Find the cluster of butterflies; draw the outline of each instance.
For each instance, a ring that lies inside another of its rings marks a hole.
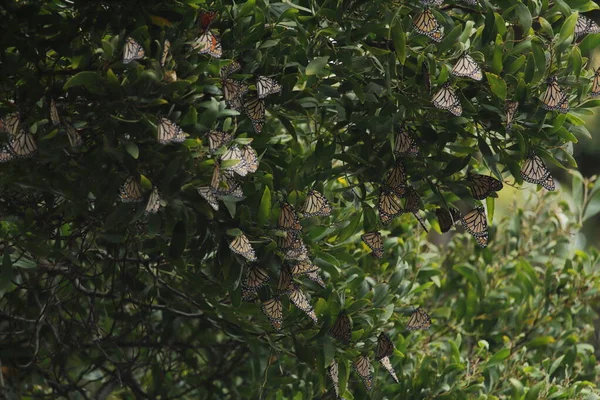
[[[119,191],[119,196],[122,202],[129,203],[138,203],[143,201],[146,197],[142,188],[140,176],[136,175],[128,176]],[[152,214],[158,212],[161,206],[161,197],[156,186],[152,188],[152,189],[149,195],[145,209],[145,214]]]

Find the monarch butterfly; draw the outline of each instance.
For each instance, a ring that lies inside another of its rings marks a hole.
[[[473,79],[479,82],[483,77],[481,69],[479,66],[471,56],[465,53],[459,59],[454,66],[451,72],[454,75],[460,77],[468,77]]]
[[[379,360],[381,364],[388,372],[392,377],[396,383],[399,383],[399,380],[397,376],[389,358],[390,357],[385,357]]]
[[[428,314],[419,306],[412,314],[407,322],[406,329],[411,331],[420,329],[425,330],[429,329],[431,325],[431,320]]]
[[[13,157],[20,158],[29,158],[35,156],[37,152],[37,145],[34,136],[28,133],[21,129],[19,133],[9,137],[8,147]]]
[[[0,131],[6,132],[12,135],[17,135],[20,130],[20,117],[21,117],[19,112],[15,112],[5,115],[0,121]]]
[[[256,291],[250,290],[246,288],[242,287],[241,296],[242,294],[242,299],[245,301],[252,301],[258,298],[258,295]]]
[[[431,91],[431,82],[429,68],[427,62],[423,62],[422,64],[421,71],[423,78],[424,84],[427,91],[429,94]]]
[[[403,213],[401,206],[397,197],[389,188],[381,187],[378,202],[378,209],[380,217],[381,222],[385,225],[389,224],[396,216]]]
[[[51,99],[50,102],[50,118],[53,125],[59,125],[61,121],[60,122],[60,118],[57,105],[55,99]]]
[[[233,140],[233,135],[231,134],[219,131],[210,131],[207,135],[208,138],[209,150],[213,151],[230,142]]]
[[[145,214],[152,214],[157,212],[160,208],[160,203],[161,199],[157,188],[155,187],[152,191],[149,197],[149,199],[145,209]]]
[[[555,184],[550,172],[545,165],[539,156],[532,153],[527,158],[521,170],[521,176],[525,181],[536,184],[541,185],[549,191],[555,191]]]
[[[182,143],[186,138],[185,134],[180,127],[171,121],[164,117],[162,117],[159,122],[158,127],[158,144],[178,143]]]
[[[236,61],[232,61],[229,65],[225,66],[220,69],[220,75],[223,80],[227,79],[229,76],[241,70],[241,65],[240,63]]]
[[[123,52],[123,64],[127,64],[135,60],[142,59],[145,54],[143,47],[136,41],[131,37],[127,37],[125,45]]]
[[[72,149],[76,150],[83,145],[83,140],[81,136],[77,130],[76,130],[72,125],[68,124],[65,126],[66,132]]]
[[[506,116],[506,129],[509,130],[511,129],[514,118],[519,105],[519,101],[507,101],[505,106]]]
[[[351,328],[351,324],[350,320],[345,311],[340,311],[336,320],[332,327],[330,328],[329,333],[332,337],[347,345],[350,341],[352,332]]]
[[[257,94],[259,99],[263,99],[269,95],[278,93],[282,91],[282,86],[274,80],[270,78],[263,76],[258,76],[256,84]]]
[[[598,68],[595,73],[594,76],[591,89],[591,95],[592,97],[596,97],[600,96],[600,68]]]
[[[438,6],[443,4],[443,0],[421,0],[421,3],[426,6],[433,5],[434,5]]]
[[[332,209],[327,199],[321,193],[314,189],[311,189],[308,193],[305,201],[301,211],[304,215],[304,217],[323,216],[330,216]]]
[[[235,177],[233,172],[229,171],[224,171],[223,173],[217,176],[218,182],[217,189],[215,189],[215,194],[222,196],[231,196],[240,199],[244,197],[244,194],[242,189],[241,184]]]
[[[470,174],[467,178],[471,185],[471,189],[474,199],[478,200],[482,200],[486,198],[495,192],[500,191],[503,187],[502,182],[497,179],[490,176],[483,175],[477,174]]]
[[[426,232],[428,232],[424,219],[420,216],[419,212],[422,208],[422,202],[420,197],[414,188],[407,186],[406,189],[404,209],[404,212],[411,212],[415,217]]]
[[[281,300],[279,296],[276,296],[262,303],[262,310],[265,315],[269,320],[274,329],[278,331],[280,330],[282,325],[283,319],[283,308]]]
[[[464,226],[468,233],[475,237],[478,244],[483,248],[487,246],[488,241],[487,220],[484,208],[482,207],[477,207],[465,215],[461,220],[462,225]]]
[[[228,107],[237,111],[241,112],[243,108],[242,103],[242,98],[248,91],[248,86],[241,82],[236,80],[228,79],[224,79],[222,82],[223,93],[223,97]]]
[[[0,163],[8,162],[14,158],[10,152],[10,150],[8,146],[4,146],[1,150],[0,148]]]
[[[449,82],[446,82],[438,92],[433,96],[432,101],[435,107],[444,110],[451,112],[454,116],[460,116],[462,113],[462,107],[460,101],[453,88],[451,87]]]
[[[295,231],[297,232],[302,231],[302,226],[301,226],[297,215],[293,207],[288,203],[286,202],[281,205],[281,211],[278,219],[278,223],[277,227],[282,230],[290,231]]]
[[[216,18],[218,14],[214,11],[209,11],[207,12],[202,12],[199,17],[199,23],[200,27],[204,30],[208,29],[212,23]]]
[[[220,158],[220,162],[227,161],[232,161],[237,160],[238,162],[230,166],[223,166],[222,168],[225,170],[230,170],[236,173],[241,176],[246,176],[248,172],[248,166],[244,158],[244,155],[241,149],[234,143]]]
[[[384,333],[382,331],[378,337],[376,355],[376,360],[380,360],[385,357],[388,357],[392,355],[394,351],[394,347],[393,343],[389,337]]]
[[[259,164],[257,152],[249,145],[244,145],[241,149],[242,155],[244,160],[246,164],[246,170],[248,173],[252,173],[256,172]]]
[[[361,355],[353,362],[352,366],[355,371],[359,376],[361,380],[367,389],[369,391],[372,387],[372,379],[373,377],[370,370],[370,364],[368,358],[365,356]]]
[[[163,66],[164,67],[168,57],[171,45],[170,41],[167,39],[165,39],[163,46],[163,48],[160,61],[161,66]]]
[[[138,178],[133,176],[129,176],[124,183],[120,189],[119,196],[123,202],[139,202],[143,200],[142,189]]]
[[[332,360],[330,365],[328,368],[328,373],[333,383],[334,390],[335,392],[336,398],[340,398],[339,379],[339,368],[338,364],[335,360]]]
[[[256,291],[267,284],[270,279],[270,277],[264,269],[255,265],[249,267],[246,272],[243,283],[243,288],[248,289],[246,290]]]
[[[414,27],[417,32],[421,34],[425,35],[436,42],[441,42],[443,35],[440,26],[432,12],[428,9],[425,9],[421,14],[417,15],[413,22]]]
[[[582,15],[579,15],[576,24],[574,31],[574,34],[578,37],[591,33],[600,33],[600,27],[597,23],[590,19]]]
[[[192,44],[192,48],[195,50],[199,49],[198,54],[208,54],[215,58],[220,58],[222,55],[222,48],[221,43],[219,37],[210,30],[206,29]]]
[[[312,306],[311,306],[309,301],[305,294],[297,284],[293,283],[290,286],[288,293],[288,296],[291,302],[298,308],[303,311],[307,313],[313,310]]]
[[[250,261],[256,261],[257,259],[254,250],[251,245],[247,237],[243,233],[238,236],[230,243],[229,247],[231,250],[233,252],[244,257],[245,258]]]
[[[277,286],[278,291],[287,293],[292,282],[293,277],[291,272],[287,265],[283,264],[285,265],[281,265],[279,278]]]
[[[443,208],[438,208],[436,211],[436,216],[438,220],[440,227],[441,232],[444,233],[449,231],[453,225],[457,223],[462,217],[460,213],[456,208],[450,207],[450,211]]]
[[[293,276],[297,276],[304,275],[309,273],[318,271],[319,267],[315,265],[311,262],[308,260],[302,260],[304,261],[299,261],[290,265],[290,269]]]
[[[214,210],[217,211],[219,210],[219,206],[218,199],[216,196],[215,189],[211,187],[198,187],[197,190],[200,196],[203,197]]]
[[[292,234],[292,230],[287,233],[287,238],[285,242],[281,249],[284,254],[284,258],[288,260],[294,260],[303,261],[308,260],[308,251],[301,237],[296,235]]]
[[[265,103],[263,99],[256,98],[252,98],[244,102],[244,109],[251,121],[254,129],[256,133],[261,133],[263,125],[265,121],[265,115],[266,107]]]
[[[361,236],[362,241],[372,250],[372,256],[376,258],[381,259],[383,256],[384,249],[383,242],[380,232],[374,231],[376,232],[372,232],[366,233]]]
[[[461,1],[471,5],[478,5],[478,1],[476,0],[461,0]]]
[[[569,110],[568,100],[568,96],[564,94],[558,83],[557,77],[553,76],[546,81],[548,86],[541,99],[542,103],[542,107],[546,110],[554,111],[558,111],[562,113],[567,113]]]
[[[407,179],[405,170],[404,166],[400,160],[398,160],[395,167],[388,173],[386,178],[385,185],[388,189],[390,189],[398,196],[404,196],[406,188],[406,183]]]
[[[418,155],[419,150],[413,137],[410,133],[405,127],[401,127],[398,132],[396,136],[395,141],[394,153],[398,156],[414,156]]]
[[[309,279],[317,284],[322,288],[325,289],[326,287],[325,283],[319,274],[318,271],[314,271],[316,272],[311,272],[306,275],[308,278]]]

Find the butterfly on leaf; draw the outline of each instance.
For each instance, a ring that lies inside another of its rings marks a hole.
[[[30,158],[36,155],[38,149],[37,144],[33,135],[29,133],[22,129],[21,128],[18,134],[9,136],[8,149],[9,151],[14,158]]]
[[[506,129],[509,130],[512,128],[512,124],[514,120],[519,104],[519,102],[517,101],[507,101],[505,105],[506,117]]]
[[[328,374],[330,377],[333,383],[334,391],[337,399],[338,398],[340,397],[339,378],[339,367],[337,362],[336,362],[334,358],[331,362],[330,366],[328,368]]]
[[[436,209],[436,216],[438,220],[441,232],[444,233],[449,231],[454,225],[460,221],[462,217],[459,210],[451,206],[449,211],[444,208],[440,208]]]
[[[470,183],[471,190],[473,195],[473,198],[477,200],[482,200],[494,193],[501,190],[503,186],[502,182],[497,179],[490,176],[477,174],[470,174],[467,178]]]
[[[163,116],[159,121],[158,126],[158,144],[180,143],[184,142],[186,138],[186,135],[178,125]]]
[[[218,189],[215,190],[215,193],[220,196],[230,196],[239,199],[243,199],[244,195],[240,181],[236,177],[232,171],[223,171],[223,173],[219,175]]]
[[[376,360],[380,362],[384,368],[388,371],[397,384],[399,381],[389,358],[393,354],[394,350],[394,346],[391,340],[386,334],[382,332],[378,337],[376,355]]]
[[[431,91],[431,80],[428,63],[423,61],[421,69],[421,73],[423,78],[423,82],[427,92],[430,93]]]
[[[293,207],[288,203],[286,202],[281,204],[281,210],[280,214],[278,218],[277,228],[282,230],[300,232],[302,229],[297,215]]]
[[[458,60],[454,66],[451,72],[454,76],[461,77],[467,77],[477,81],[481,80],[483,76],[481,69],[479,66],[471,56],[465,53]]]
[[[395,193],[391,189],[381,186],[380,190],[378,202],[378,209],[381,221],[384,225],[388,225],[395,217],[403,213],[403,210],[401,206],[400,201]]]
[[[61,122],[61,120],[58,109],[55,99],[51,99],[50,102],[50,118],[53,125],[59,125]]]
[[[383,258],[384,251],[384,247],[382,237],[380,233],[376,231],[374,232],[370,232],[366,233],[361,236],[362,241],[372,250],[372,256],[379,259]]]
[[[305,201],[300,211],[303,213],[304,217],[323,216],[330,216],[332,209],[328,201],[323,194],[312,188],[308,193]]]
[[[243,280],[242,286],[246,289],[252,291],[256,291],[267,284],[269,282],[270,278],[266,270],[256,265],[252,265],[247,268],[246,273]]]
[[[593,78],[591,90],[591,95],[592,97],[596,97],[600,96],[600,68],[598,68],[595,73]]]
[[[413,22],[413,26],[418,33],[425,35],[436,42],[441,42],[443,36],[442,32],[441,27],[433,14],[429,9],[425,9],[423,12],[416,16]]]
[[[461,220],[462,225],[464,226],[468,233],[472,235],[476,240],[479,245],[484,249],[487,245],[489,236],[487,229],[487,218],[483,207],[476,207],[476,208],[467,213]]]
[[[248,166],[245,159],[242,150],[235,144],[229,148],[220,158],[221,163],[228,161],[235,162],[231,165],[225,166],[221,165],[224,170],[232,171],[241,176],[246,176],[248,173]]]
[[[166,38],[163,44],[163,47],[161,56],[160,61],[161,66],[165,66],[167,59],[168,58],[171,45],[170,41],[167,39]]]
[[[555,191],[555,182],[550,172],[541,159],[541,158],[533,153],[531,153],[526,160],[521,170],[521,176],[525,181],[543,186],[545,188],[550,191]]]
[[[263,125],[265,121],[265,117],[266,107],[264,100],[259,98],[250,98],[243,103],[244,110],[251,121],[254,129],[256,133],[261,133]]]
[[[209,149],[210,151],[214,151],[220,148],[220,147],[229,143],[233,140],[233,135],[231,134],[219,131],[210,131],[207,135],[208,139]]]
[[[307,275],[308,273],[317,272],[320,268],[308,260],[304,260],[293,263],[289,263],[290,270],[293,276]]]
[[[586,34],[595,33],[600,33],[600,26],[595,22],[587,17],[580,14],[578,17],[574,31],[575,36],[578,37],[582,36]]]
[[[220,179],[220,172],[217,164],[213,173],[213,178],[210,186],[196,188],[200,196],[205,199],[214,210],[217,211],[219,210],[219,205],[216,191],[219,187]]]
[[[372,387],[372,381],[373,377],[371,371],[371,367],[369,361],[367,357],[363,355],[361,355],[353,362],[352,366],[354,370],[359,376],[361,380],[367,389],[369,391]]]
[[[409,156],[413,157],[419,154],[419,150],[413,137],[411,133],[405,127],[401,127],[396,135],[395,140],[394,153],[398,156]]]
[[[199,54],[208,54],[215,58],[220,58],[222,55],[222,47],[220,39],[216,34],[211,31],[212,30],[206,29],[192,44],[192,49],[197,50]]]
[[[567,113],[569,110],[568,97],[562,90],[558,84],[557,76],[553,76],[547,80],[547,85],[548,85],[546,90],[540,99],[542,102],[542,107],[546,110],[554,111],[558,111],[562,113]]]
[[[243,233],[232,240],[229,246],[230,250],[236,254],[241,255],[249,261],[256,261],[257,259],[254,250],[251,245],[247,237]]]
[[[155,186],[151,192],[148,202],[145,209],[145,214],[153,214],[157,212],[160,208],[161,204],[160,205],[161,200],[160,195],[157,188]]]
[[[248,91],[248,86],[242,82],[237,80],[227,78],[222,80],[223,99],[224,99],[228,107],[237,111],[240,112],[243,110],[243,105],[242,98]]]
[[[317,270],[313,272],[307,273],[306,276],[308,279],[314,282],[322,288],[325,289],[326,287],[325,283]]]
[[[462,113],[462,107],[459,99],[455,92],[455,90],[451,87],[449,82],[446,82],[438,92],[433,96],[432,101],[435,107],[444,110],[451,112],[454,116],[460,116]]]
[[[293,283],[290,286],[288,293],[288,296],[291,302],[298,308],[307,314],[315,323],[318,322],[312,306],[309,301],[305,294],[297,284]]]
[[[136,40],[131,37],[127,37],[125,42],[125,46],[123,50],[123,58],[122,63],[127,64],[135,60],[141,59],[145,56],[145,52],[143,48]]]
[[[414,330],[426,330],[430,328],[431,324],[431,320],[428,314],[419,306],[411,315],[406,325],[406,329],[411,331]]]
[[[345,311],[340,311],[336,320],[331,328],[330,327],[329,333],[332,337],[347,345],[350,341],[352,332],[351,328],[351,324],[350,320]]]
[[[234,60],[229,64],[225,66],[220,69],[220,75],[222,80],[228,79],[230,75],[231,75],[241,70],[242,68],[240,63]]]
[[[240,148],[242,155],[244,162],[245,160],[247,173],[252,173],[256,172],[259,164],[257,152],[249,145],[245,145]]]
[[[140,182],[139,178],[135,176],[129,176],[121,187],[119,193],[121,201],[126,202],[139,202],[143,200],[142,188]]]
[[[281,329],[283,320],[283,306],[281,300],[279,296],[276,296],[262,303],[262,311],[269,320],[274,329],[278,331]]]
[[[273,94],[280,93],[283,87],[273,79],[268,77],[262,76],[258,76],[256,83],[257,95],[259,99],[263,99],[267,96]]]
[[[21,120],[21,116],[19,112],[13,112],[4,116],[0,121],[0,131],[5,132],[11,135],[17,135],[21,129],[20,130]]]

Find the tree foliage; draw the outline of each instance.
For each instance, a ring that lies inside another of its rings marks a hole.
[[[508,186],[523,185],[521,167],[532,151],[550,168],[576,167],[571,145],[590,135],[582,118],[600,103],[589,96],[594,74],[587,59],[600,42],[600,33],[574,34],[579,14],[599,8],[593,1],[456,1],[429,9],[439,25],[439,43],[413,29],[424,9],[420,1],[247,1],[243,3],[186,1],[52,2],[19,1],[0,6],[4,34],[0,39],[0,100],[3,131],[10,130],[9,117],[20,111],[19,124],[38,149],[30,154],[19,153],[17,135],[4,133],[0,172],[3,260],[0,273],[0,331],[3,397],[97,399],[116,398],[336,398],[327,370],[335,359],[343,398],[597,398],[594,348],[588,344],[598,283],[598,253],[573,252],[572,239],[583,219],[598,212],[590,206],[598,187],[575,180],[572,201],[559,203],[555,196],[533,191],[535,208],[511,209],[511,215],[494,224],[495,194],[485,200],[490,245],[482,250],[461,227],[442,240],[433,232],[427,235],[414,217],[421,217],[424,228],[440,231],[435,210],[456,207],[465,213],[481,204],[472,194],[466,172],[490,174]],[[286,241],[305,246],[317,275],[292,278],[311,303],[301,311],[283,281],[285,258],[297,258],[280,248]],[[311,188],[323,194],[333,209],[330,215],[301,218],[301,229],[277,229],[286,203],[300,212]],[[384,226],[378,209],[383,183],[399,158],[408,177],[392,196],[406,212]],[[266,123],[248,118],[260,75],[282,84],[281,92],[266,96]],[[545,110],[541,99],[554,75],[571,109],[565,113]],[[396,348],[389,358],[400,382],[396,384],[375,358],[379,333],[388,334]],[[462,111],[452,113],[434,106],[432,99],[447,82],[455,92]],[[469,54],[482,71],[480,81],[450,73],[462,55]],[[419,305],[432,317],[432,330],[412,333],[406,329],[407,320]],[[374,369],[373,388],[367,393],[352,365],[365,355]],[[351,336],[347,345],[329,335],[341,310],[350,318]],[[409,132],[419,153],[412,157],[394,154],[400,129]],[[224,98],[226,79],[250,89],[238,108]],[[360,236],[379,230],[382,235],[382,258],[371,257]],[[255,149],[260,161],[255,173],[239,160],[244,145]],[[258,267],[270,280],[256,290],[248,290],[247,273]],[[213,130],[232,134],[233,142],[211,150],[208,137]],[[266,319],[263,310],[281,299],[282,321]],[[224,53],[196,43],[210,30]],[[507,128],[506,104],[519,102],[512,126]],[[122,62],[127,41],[141,45],[134,50],[131,62]],[[237,60],[242,69],[222,76]],[[60,121],[49,116],[54,101]]]

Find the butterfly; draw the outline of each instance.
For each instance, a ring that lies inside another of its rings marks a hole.
[[[163,50],[161,55],[160,64],[164,67],[166,63],[169,53],[171,45],[170,41],[167,38],[164,42],[163,46]]]
[[[380,217],[381,222],[385,225],[389,224],[396,216],[402,214],[403,210],[397,197],[390,189],[385,187],[381,187],[378,202],[378,209]]]
[[[192,48],[195,50],[199,49],[198,54],[208,54],[215,58],[220,58],[222,55],[222,48],[220,40],[218,36],[211,31],[212,30],[206,29],[192,44]]]
[[[244,158],[244,154],[237,144],[233,144],[220,158],[220,162],[227,161],[232,161],[237,160],[238,162],[230,166],[223,166],[222,168],[225,170],[229,170],[234,172],[241,176],[246,176],[248,172],[248,166]]]
[[[405,192],[405,197],[404,212],[411,212],[417,219],[426,232],[428,232],[428,230],[423,219],[419,214],[419,212],[422,208],[422,202],[420,197],[416,190],[410,186],[407,186]]]
[[[484,208],[482,207],[477,207],[465,215],[461,220],[462,225],[464,226],[468,233],[472,235],[476,240],[479,245],[484,248],[487,246],[489,236],[487,229],[487,220]]]
[[[332,327],[330,328],[329,333],[332,337],[347,345],[350,341],[352,332],[351,328],[351,324],[350,320],[345,311],[340,311],[336,320]]]
[[[411,331],[420,329],[425,330],[429,329],[431,325],[431,320],[428,314],[419,306],[411,315],[406,325],[406,329]]]
[[[246,271],[242,286],[246,289],[252,291],[256,291],[267,284],[270,280],[270,276],[268,275],[267,271],[260,267],[254,265],[249,267]]]
[[[440,227],[441,232],[443,233],[447,232],[451,229],[453,225],[457,223],[462,217],[460,213],[456,208],[450,207],[450,212],[444,208],[438,208],[436,211],[436,216],[438,220]]]
[[[123,64],[127,64],[135,60],[142,59],[145,54],[143,47],[136,41],[131,37],[127,37],[125,45],[123,52]]]
[[[281,205],[281,211],[279,216],[277,225],[278,229],[289,231],[294,231],[298,232],[302,230],[298,217],[293,207],[288,203],[286,202]]]
[[[507,101],[505,106],[506,116],[506,129],[509,130],[511,129],[514,118],[519,105],[519,101]]]
[[[353,362],[352,366],[356,373],[358,374],[368,391],[372,388],[372,379],[373,377],[370,370],[370,365],[369,361],[367,357],[361,355]]]
[[[419,154],[419,150],[413,137],[410,133],[405,127],[401,127],[398,132],[395,139],[394,153],[398,156],[415,156]]]
[[[254,129],[256,133],[261,133],[263,125],[265,121],[265,116],[266,106],[264,100],[259,98],[252,98],[244,102],[243,106],[245,111],[247,115],[251,121]]]
[[[444,110],[451,112],[454,116],[460,116],[462,113],[462,107],[459,99],[454,90],[447,81],[438,92],[433,96],[432,101],[435,107]]]
[[[433,14],[429,9],[425,9],[421,14],[417,15],[413,22],[413,26],[418,33],[425,35],[436,42],[441,42],[443,36],[440,25]]]
[[[330,216],[332,209],[328,201],[321,193],[314,189],[311,189],[308,193],[306,199],[302,208],[300,211],[304,214],[304,217],[323,216]]]
[[[293,276],[297,276],[304,275],[310,273],[317,272],[320,268],[308,260],[303,260],[289,265],[291,272]]]
[[[160,208],[160,203],[161,199],[157,188],[155,187],[152,191],[149,197],[149,199],[145,209],[145,214],[152,214],[157,212]]]
[[[225,80],[226,79],[231,75],[241,70],[241,68],[242,68],[240,63],[234,60],[229,64],[225,66],[220,69],[220,73],[221,79]]]
[[[257,152],[249,145],[244,145],[241,149],[242,155],[244,160],[246,164],[246,169],[248,173],[252,173],[256,172],[259,164]]]
[[[313,311],[313,307],[311,306],[309,301],[305,294],[298,285],[292,283],[288,292],[288,296],[291,302],[298,308],[308,314]]]
[[[308,260],[308,251],[305,245],[302,240],[302,238],[294,235],[290,232],[287,233],[289,239],[289,245],[286,243],[285,247],[282,248],[284,259],[289,260],[305,261]]]
[[[83,145],[83,140],[81,136],[77,130],[71,125],[66,123],[65,128],[66,132],[72,149],[76,150]]]
[[[553,76],[546,81],[548,86],[541,98],[542,104],[542,108],[552,111],[556,110],[562,113],[567,113],[569,110],[568,100],[568,96],[564,93],[558,84],[557,77]]]
[[[394,350],[394,346],[391,340],[386,334],[382,332],[378,338],[376,354],[376,360],[380,362],[384,368],[388,371],[394,380],[399,383],[397,376],[391,364],[389,357],[393,354]]]
[[[600,96],[600,68],[598,68],[595,73],[594,76],[591,89],[591,95],[592,97],[596,97]]]
[[[574,31],[575,36],[578,37],[591,33],[600,33],[600,27],[597,23],[590,19],[582,15],[579,15],[576,24]]]
[[[228,107],[237,111],[241,112],[243,108],[242,102],[242,98],[248,91],[248,86],[240,81],[229,79],[223,79],[221,83],[222,83],[223,93],[223,97]]]
[[[10,161],[14,159],[14,158],[10,152],[9,148],[8,146],[4,146],[1,150],[0,148],[0,163],[2,163]]]
[[[238,236],[230,243],[229,247],[231,250],[233,252],[244,257],[245,258],[250,261],[256,261],[257,259],[254,250],[251,245],[247,237],[243,233]]]
[[[186,140],[186,135],[179,126],[166,118],[162,117],[158,124],[158,143],[162,144],[177,143],[181,143]]]
[[[123,202],[139,202],[143,200],[142,189],[140,182],[138,178],[133,176],[129,176],[121,187],[119,194],[120,197]]]
[[[383,258],[384,249],[382,237],[379,231],[372,232],[366,233],[361,236],[362,241],[372,250],[372,256],[379,259]]]
[[[500,191],[503,187],[502,182],[497,179],[490,176],[483,175],[477,174],[470,174],[467,178],[471,185],[471,189],[474,199],[478,200],[482,200],[486,198],[495,192]]]
[[[207,135],[208,138],[209,150],[213,151],[217,149],[226,144],[230,143],[233,139],[233,135],[231,134],[219,131],[210,131]]]
[[[531,153],[526,160],[521,170],[521,177],[526,181],[532,183],[541,185],[549,191],[555,191],[555,185],[553,177],[539,156]]]
[[[426,6],[433,5],[434,5],[438,6],[443,4],[443,0],[421,0],[421,3]]]
[[[200,16],[199,17],[199,23],[200,27],[204,30],[208,29],[212,23],[216,18],[218,14],[217,12],[213,11],[209,11],[207,12],[201,12]]]
[[[274,80],[270,78],[263,76],[258,76],[256,83],[257,95],[259,99],[263,99],[267,96],[273,94],[281,92],[282,86]]]
[[[293,276],[289,267],[285,264],[280,267],[280,272],[278,281],[277,288],[279,292],[287,293],[289,290],[291,283],[292,285]]]
[[[476,0],[461,0],[462,2],[472,5],[478,5],[478,1]]]
[[[423,78],[424,84],[427,91],[429,94],[431,91],[431,81],[430,77],[429,68],[427,62],[423,62],[422,64],[421,71]]]
[[[388,172],[384,186],[388,189],[392,191],[398,196],[403,196],[405,195],[407,179],[406,172],[404,166],[400,160],[397,160],[396,166],[389,172]]]
[[[269,320],[274,329],[278,331],[280,330],[282,325],[283,319],[283,306],[281,300],[279,296],[276,296],[262,303],[262,311]]]
[[[379,360],[378,360],[382,365],[388,372],[392,377],[396,383],[399,383],[399,380],[397,376],[389,358],[390,357],[385,357]]]
[[[219,211],[219,206],[218,199],[215,192],[215,188],[211,187],[198,187],[197,190],[200,196],[204,198],[215,211]]]
[[[458,77],[468,77],[473,79],[479,82],[483,77],[481,69],[479,66],[471,56],[467,54],[462,55],[454,66],[451,72],[454,75]]]
[[[27,132],[22,129],[20,129],[19,133],[15,135],[9,136],[8,149],[14,158],[28,158],[32,157],[36,155],[38,149],[37,144],[33,135]]]
[[[242,189],[241,184],[235,177],[234,172],[230,171],[223,171],[223,173],[216,176],[218,180],[215,191],[216,194],[222,196],[231,196],[240,199],[244,197],[244,194]],[[214,187],[213,184],[212,182],[210,186]],[[212,178],[215,178],[214,174]]]
[[[50,118],[53,125],[59,125],[61,122],[59,114],[57,105],[55,99],[51,99],[50,102]]]
[[[12,135],[17,135],[21,129],[20,128],[20,119],[21,117],[19,112],[13,112],[4,116],[0,121],[0,131],[6,132]]]
[[[339,368],[338,363],[337,363],[334,358],[328,368],[328,373],[333,383],[335,393],[337,399],[340,395],[339,390],[340,392],[339,385]]]

